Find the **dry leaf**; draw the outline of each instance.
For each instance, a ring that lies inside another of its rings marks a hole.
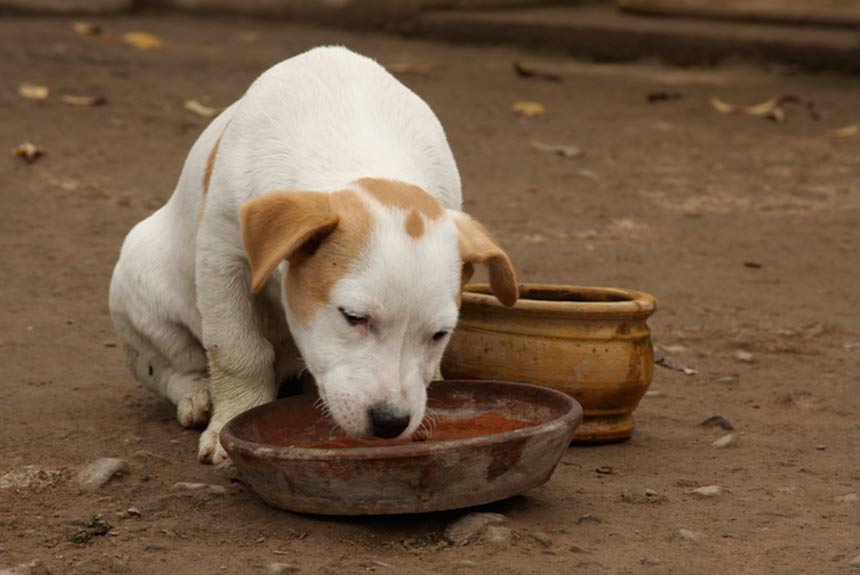
[[[74,106],[89,107],[99,106],[105,104],[107,101],[105,97],[101,96],[83,96],[64,94],[61,97],[61,101]]]
[[[750,106],[742,106],[727,103],[715,97],[710,97],[710,103],[714,109],[723,114],[747,115],[767,118],[777,122],[782,122],[785,116],[784,111],[779,105],[779,99],[773,99],[757,104]]]
[[[562,77],[558,74],[524,66],[517,61],[513,61],[513,68],[518,77],[529,79],[534,78],[554,82],[562,82]]]
[[[123,42],[141,50],[149,50],[160,49],[162,46],[162,42],[160,38],[152,34],[145,32],[130,32],[123,35],[122,38]]]
[[[542,115],[545,113],[545,108],[540,102],[526,101],[518,101],[512,107],[513,111],[525,117],[534,117]]]
[[[860,124],[851,124],[838,129],[831,132],[832,136],[839,138],[845,138],[854,136],[860,134]]]
[[[73,23],[73,29],[77,34],[87,36],[91,36],[100,35],[102,32],[102,27],[97,24],[86,22],[79,21]]]
[[[11,150],[12,155],[16,157],[21,157],[29,163],[33,162],[40,156],[44,154],[44,149],[30,142],[26,142],[17,146]]]
[[[39,100],[45,100],[49,94],[49,89],[44,86],[35,85],[27,83],[22,83],[18,89],[19,95],[25,98]]]
[[[431,64],[394,63],[386,65],[387,71],[393,74],[408,74],[412,73],[417,74],[426,74],[433,70],[435,66]]]
[[[567,158],[574,158],[583,155],[583,153],[581,149],[575,146],[556,144],[548,144],[535,140],[530,142],[531,147],[538,151],[555,155]]]
[[[209,118],[216,116],[221,110],[220,108],[216,108],[204,105],[195,99],[185,101],[184,106],[185,109],[197,115]]]

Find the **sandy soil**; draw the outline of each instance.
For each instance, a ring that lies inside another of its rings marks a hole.
[[[835,140],[827,131],[857,121],[859,79],[742,69],[672,71],[655,66],[598,66],[497,48],[475,49],[266,23],[139,18],[105,21],[109,33],[148,30],[164,38],[164,49],[147,52],[76,35],[67,20],[0,19],[0,138],[4,150],[30,139],[47,150],[33,165],[7,155],[0,159],[0,238],[3,280],[0,289],[0,454],[0,568],[38,559],[54,573],[263,573],[273,560],[296,565],[299,573],[714,573],[845,573],[860,550],[860,503],[845,495],[860,493],[858,394],[860,379],[860,320],[855,301],[860,273],[860,136]],[[525,280],[632,287],[656,294],[662,307],[651,323],[656,341],[697,375],[659,368],[649,396],[642,400],[635,439],[618,445],[570,449],[548,485],[485,509],[506,514],[515,535],[509,544],[445,545],[440,533],[460,512],[393,518],[328,519],[270,510],[228,473],[195,463],[197,432],[181,430],[167,404],[132,382],[106,313],[109,275],[125,232],[169,197],[188,148],[206,122],[181,106],[188,97],[221,107],[236,99],[260,71],[286,57],[324,42],[341,42],[388,63],[433,64],[433,70],[401,78],[432,105],[446,127],[463,175],[466,207],[502,239]],[[737,103],[753,103],[787,94],[814,102],[823,119],[814,120],[801,104],[786,103],[786,122],[717,114],[707,103],[712,94]],[[79,465],[104,455],[127,459],[132,472],[93,493],[81,493],[71,478]],[[518,79],[510,70],[514,59],[560,72],[563,83]],[[94,512],[113,525],[109,533],[78,545],[69,539]],[[585,155],[568,160],[531,149],[531,140],[580,146]],[[727,431],[698,425],[715,414],[731,421],[737,444],[721,450],[710,445]],[[168,490],[178,480],[225,485],[227,494],[178,494]],[[105,95],[107,106],[76,109],[57,100],[63,92]],[[544,102],[547,114],[527,120],[510,112],[517,99]],[[52,95],[40,103],[17,95],[21,82],[49,85]],[[12,480],[30,464],[42,470],[30,488]],[[699,499],[689,491],[707,485],[721,485],[722,496]],[[648,92],[679,92],[681,100],[648,104]],[[699,541],[678,540],[679,528],[700,532]],[[739,361],[737,351],[752,353],[751,362]]]

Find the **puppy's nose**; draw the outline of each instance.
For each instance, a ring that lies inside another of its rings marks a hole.
[[[408,427],[410,420],[410,415],[396,410],[389,405],[385,404],[375,404],[369,411],[373,435],[382,438],[393,438],[398,436]]]

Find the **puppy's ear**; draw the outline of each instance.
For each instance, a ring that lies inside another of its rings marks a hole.
[[[240,207],[240,219],[242,240],[251,266],[253,293],[259,291],[275,268],[283,259],[288,259],[305,245],[316,244],[337,228],[339,217],[331,205],[329,195],[325,193],[296,191],[268,193],[250,200]]]
[[[483,225],[466,214],[456,212],[455,221],[460,233],[460,250],[463,263],[463,283],[465,284],[473,273],[475,264],[484,263],[488,266],[491,288],[495,296],[506,306],[511,306],[515,304],[519,295],[516,274],[510,259]]]

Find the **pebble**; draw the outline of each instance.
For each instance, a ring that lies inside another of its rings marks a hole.
[[[268,565],[266,569],[266,575],[281,575],[291,573],[295,573],[299,571],[299,567],[294,564],[290,563],[273,562]]]
[[[464,545],[474,536],[489,525],[493,525],[503,523],[507,521],[507,517],[499,513],[475,512],[466,515],[449,524],[445,530],[444,535],[445,539],[456,545]]]
[[[102,487],[115,478],[127,475],[130,471],[129,465],[125,460],[117,458],[99,458],[87,464],[80,469],[76,477],[78,484],[85,490],[90,491],[94,491]]]
[[[577,553],[590,553],[591,551],[590,549],[583,547],[575,545],[572,545],[569,549],[570,552]]]
[[[840,496],[835,497],[835,502],[840,503],[855,503],[860,501],[860,497],[855,493],[852,493]]]
[[[529,533],[530,537],[531,537],[543,545],[543,546],[548,548],[552,546],[552,541],[551,537],[547,534],[539,531]]]
[[[27,563],[23,563],[11,568],[0,568],[0,575],[50,575],[50,571],[40,560],[35,559]]]
[[[185,482],[177,482],[169,489],[174,492],[199,492],[217,495],[223,495],[227,494],[227,489],[223,486],[203,483]]]
[[[705,537],[705,534],[697,531],[681,528],[675,533],[674,538],[680,541],[691,541],[695,542],[699,541]]]
[[[858,555],[849,563],[849,567],[854,568],[860,568],[860,555]]]
[[[727,434],[714,441],[711,445],[715,448],[725,448],[736,445],[736,440],[734,434]]]
[[[724,417],[720,415],[715,415],[706,419],[699,424],[702,427],[719,427],[725,430],[734,430],[733,426],[729,420]]]
[[[577,520],[577,524],[590,523],[602,523],[601,519],[589,513],[587,513],[580,516]]]
[[[510,544],[512,537],[512,530],[507,527],[499,525],[488,525],[483,531],[483,539],[490,543],[501,546],[507,546]]]
[[[731,384],[736,383],[740,380],[739,375],[735,374],[726,375],[716,378],[714,381],[715,384]]]
[[[696,496],[704,498],[710,498],[720,496],[722,493],[722,488],[717,485],[710,485],[697,488],[690,491],[689,493]]]
[[[737,360],[746,363],[753,363],[755,360],[755,356],[751,353],[747,351],[743,350],[737,350],[734,355]]]

